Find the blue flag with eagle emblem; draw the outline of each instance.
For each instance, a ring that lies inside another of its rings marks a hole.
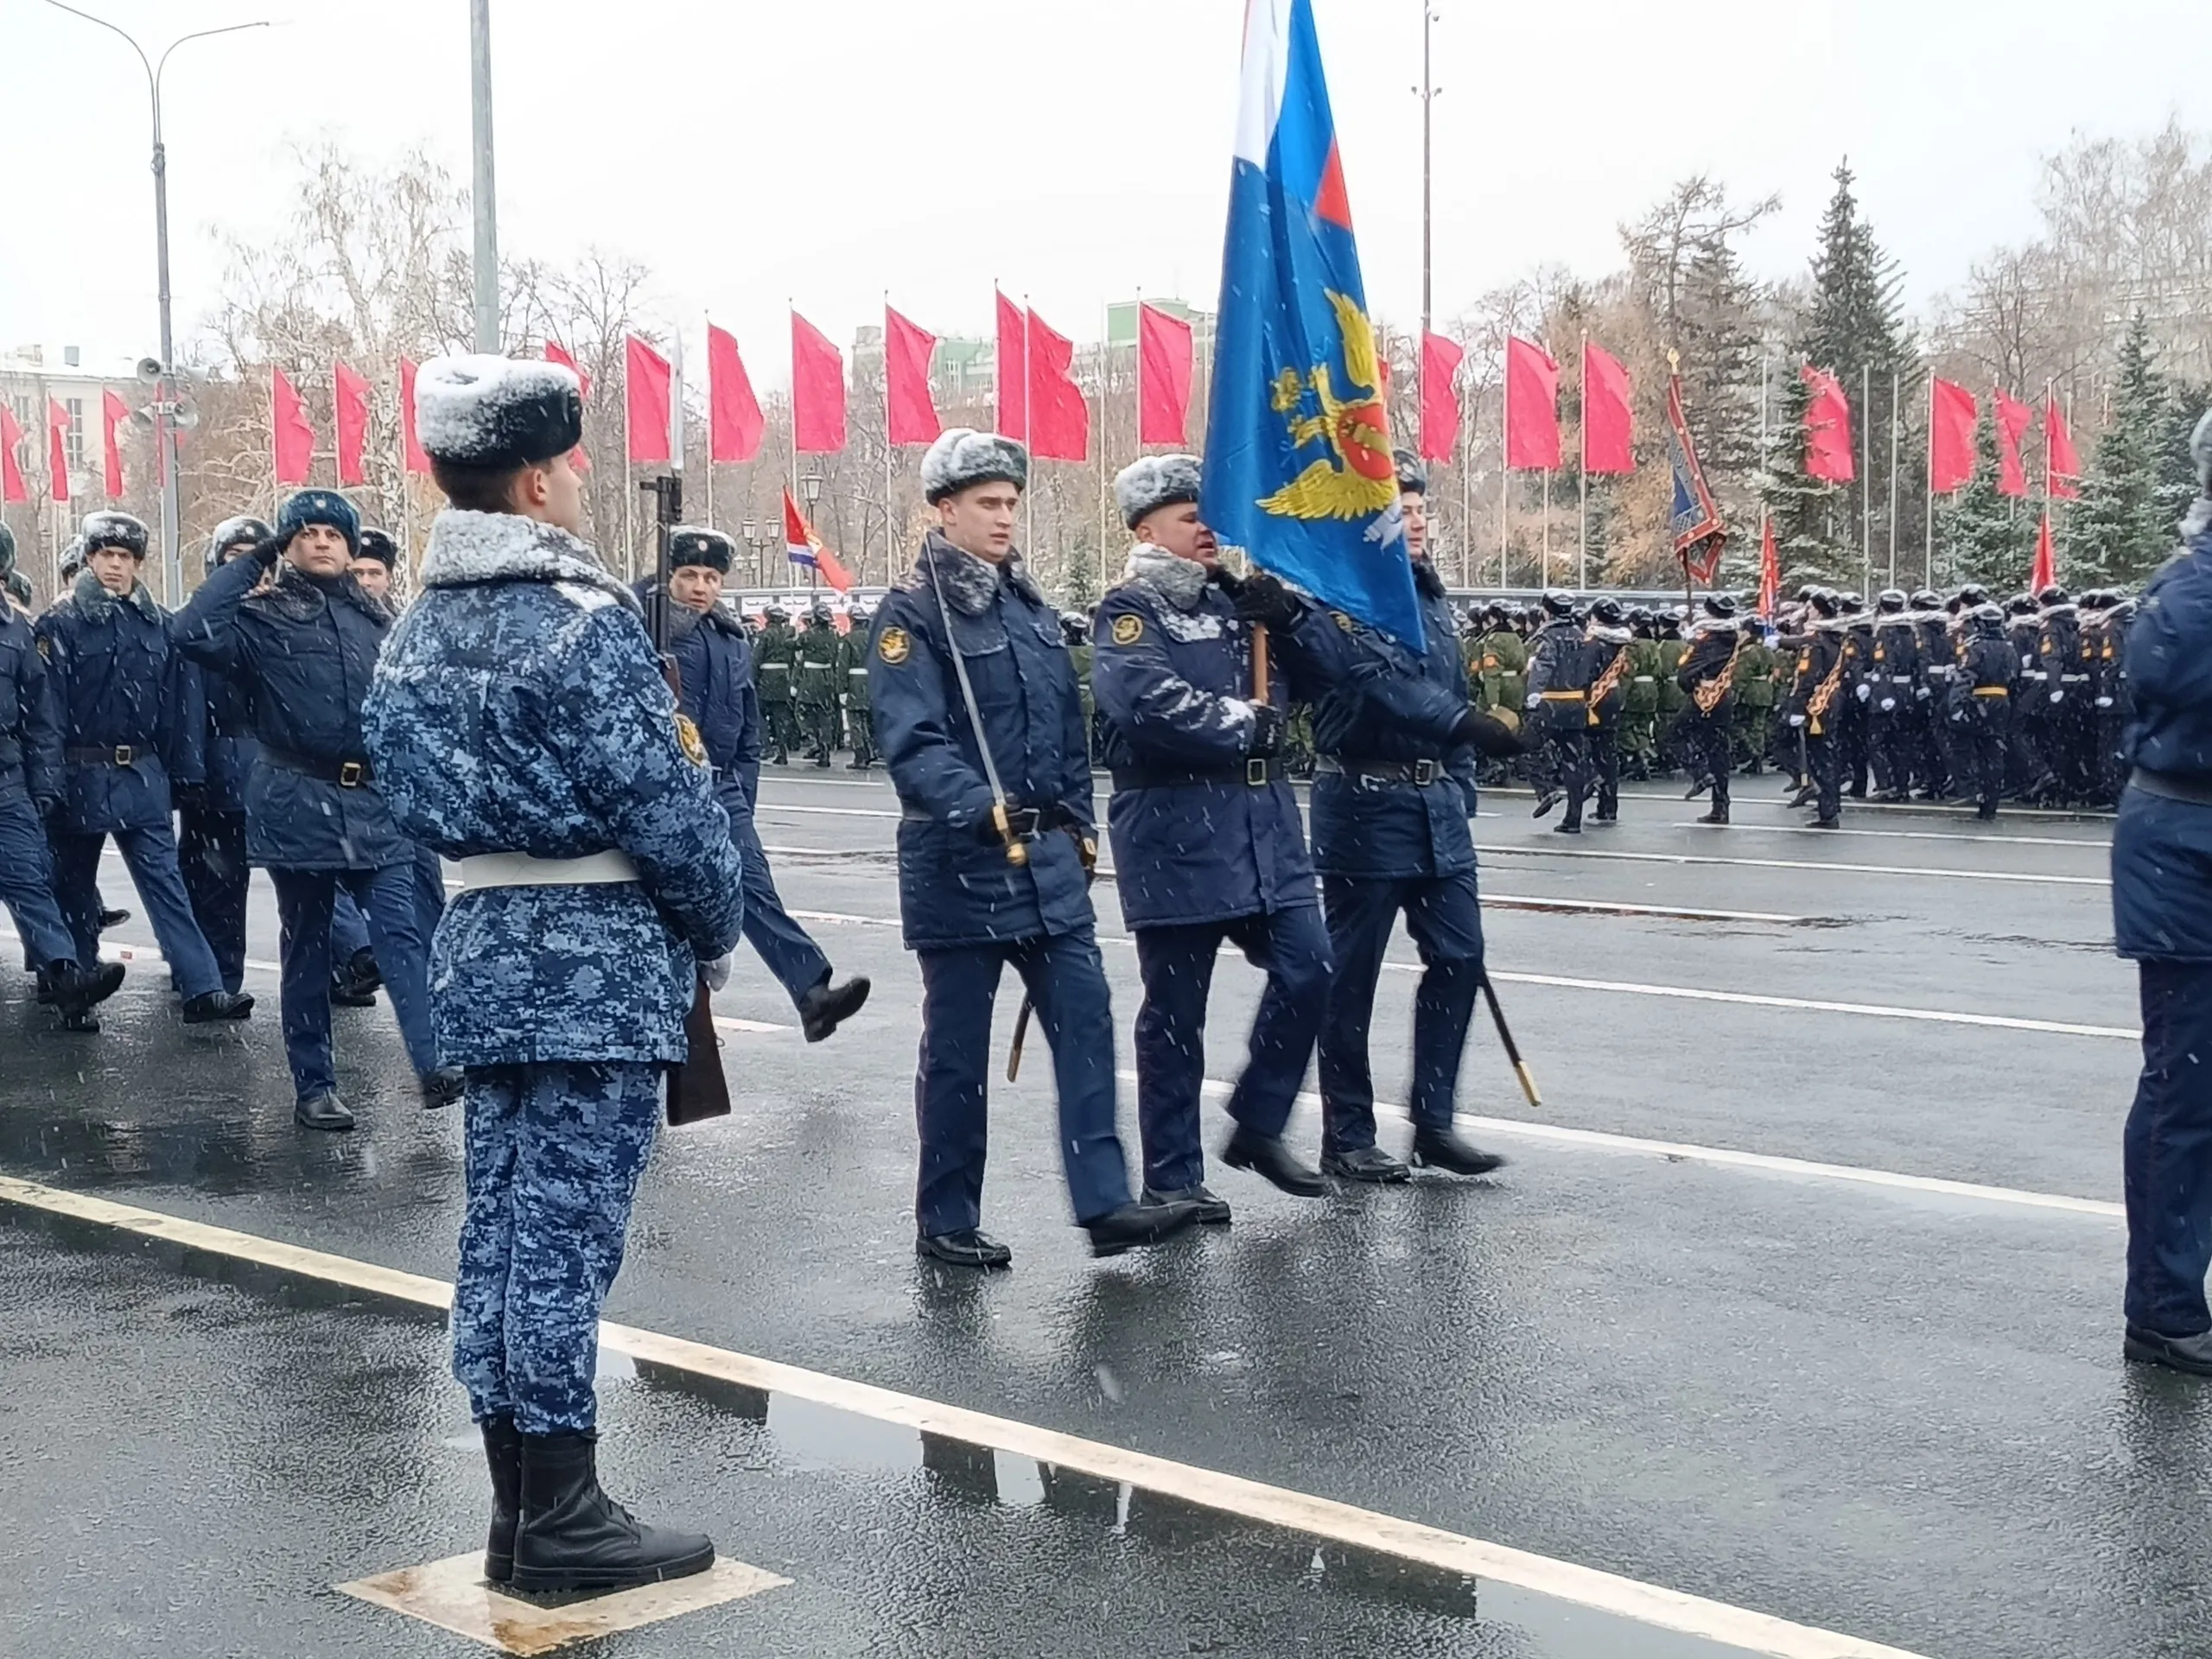
[[[1248,0],[1241,86],[1200,512],[1223,541],[1334,607],[1418,649],[1426,644],[1402,526],[1375,337],[1366,310],[1359,261],[1310,0]]]

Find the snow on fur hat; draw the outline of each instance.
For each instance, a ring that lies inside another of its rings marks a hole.
[[[218,524],[211,534],[206,550],[206,567],[211,574],[221,563],[226,554],[237,548],[251,548],[274,540],[274,531],[268,524],[251,515],[236,515]]]
[[[397,543],[389,532],[378,527],[363,526],[359,531],[355,557],[374,560],[384,564],[388,571],[396,571],[398,556]]]
[[[1011,438],[957,427],[944,431],[925,454],[920,467],[920,480],[927,503],[933,505],[973,486],[991,481],[1007,481],[1026,491],[1028,474],[1028,454],[1023,446]]]
[[[1128,527],[1133,530],[1153,512],[1169,505],[1196,502],[1200,496],[1201,463],[1198,457],[1185,454],[1142,457],[1118,473],[1114,481],[1115,499]]]
[[[671,570],[689,567],[711,568],[727,576],[734,562],[734,544],[729,537],[715,530],[696,526],[677,526],[669,532],[669,563]]]
[[[149,533],[146,523],[130,513],[103,509],[86,514],[81,521],[79,537],[84,557],[104,547],[118,547],[128,552],[134,560],[142,562],[148,556]]]
[[[308,525],[323,525],[336,531],[345,539],[350,556],[359,556],[360,524],[357,511],[345,497],[334,491],[313,489],[297,492],[283,503],[276,525],[276,538],[280,548],[288,547],[295,537]]]
[[[1413,451],[1401,448],[1392,451],[1398,493],[1426,495],[1428,486],[1428,474],[1427,467]]]
[[[575,448],[582,438],[582,394],[576,373],[563,365],[486,353],[444,357],[424,365],[416,375],[415,392],[417,434],[423,448],[433,459],[493,473],[547,461]]]

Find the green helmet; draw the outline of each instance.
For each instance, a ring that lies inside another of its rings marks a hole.
[[[0,580],[14,571],[17,561],[17,547],[14,533],[3,522],[0,522]]]

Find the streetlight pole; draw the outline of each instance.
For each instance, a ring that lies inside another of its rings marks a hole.
[[[489,0],[470,0],[472,91],[474,345],[479,353],[497,353],[501,347],[492,91]]]
[[[115,33],[131,47],[148,78],[151,111],[151,169],[154,180],[156,227],[157,293],[161,373],[156,382],[155,431],[161,480],[160,510],[165,595],[173,606],[183,601],[180,551],[181,509],[175,438],[177,406],[168,224],[166,149],[162,127],[161,81],[168,57],[178,47],[192,40],[270,26],[265,19],[189,33],[174,40],[151,64],[136,38],[113,23],[57,0],[47,0],[51,6]]]

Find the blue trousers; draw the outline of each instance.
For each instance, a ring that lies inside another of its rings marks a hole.
[[[830,977],[832,967],[825,953],[785,909],[749,812],[740,817],[741,807],[731,807],[732,841],[741,857],[744,906],[743,936],[794,1002]]]
[[[367,922],[350,893],[340,887],[334,895],[330,950],[334,964],[346,963],[360,950],[372,949]]]
[[[2188,1338],[2212,1329],[2204,1283],[2212,1262],[2212,964],[2145,961],[2139,963],[2144,1063],[2124,1139],[2124,1191],[2129,1232],[2125,1314],[2128,1323],[2163,1335]]]
[[[1370,1039],[1373,1001],[1387,944],[1401,911],[1425,968],[1414,997],[1413,1079],[1409,1108],[1416,1128],[1450,1128],[1463,1052],[1483,973],[1484,947],[1476,874],[1471,871],[1458,875],[1395,880],[1332,876],[1324,880],[1324,901],[1335,971],[1319,1042],[1319,1074],[1323,1101],[1325,1151],[1341,1153],[1375,1144],[1376,1133]]]
[[[26,797],[0,804],[0,904],[5,905],[22,940],[27,962],[40,970],[57,961],[76,959],[76,948],[54,895],[51,854],[45,829],[33,803]]]
[[[918,951],[923,982],[923,1027],[916,1082],[916,1108],[920,1150],[917,1202],[918,1230],[928,1236],[978,1226],[988,1142],[987,1080],[992,1067],[990,1036],[995,997],[1004,966],[1012,963],[1035,1001],[1037,1020],[1052,1054],[1058,1096],[1060,1149],[1075,1219],[1085,1224],[1129,1202],[1127,1166],[1116,1128],[1116,1080],[1109,990],[1095,935],[1088,928],[1080,933],[1033,938],[988,946]]]
[[[224,988],[235,993],[242,989],[247,945],[247,913],[250,871],[245,846],[245,820],[243,812],[181,811],[178,845],[180,871],[194,918],[217,963]]]
[[[145,828],[112,832],[180,995],[188,999],[225,988],[220,969],[194,918],[180,869],[176,842],[167,820]],[[64,920],[73,938],[75,960],[86,966],[99,959],[100,899],[97,887],[99,858],[107,835],[54,832],[49,837],[54,861],[57,895]]]
[[[415,861],[415,904],[419,934],[426,954],[446,906],[443,867],[439,855],[431,848],[417,844]]]
[[[590,1431],[595,1423],[594,1375],[601,1309],[621,1264],[634,1195],[661,1120],[664,1069],[653,1064],[566,1062],[469,1069],[464,1108],[466,1203],[452,1312],[453,1365],[478,1421],[511,1412],[520,1432],[533,1434]]]
[[[1281,1136],[1288,1121],[1327,1007],[1331,968],[1330,944],[1318,909],[1311,906],[1192,925],[1138,928],[1134,934],[1145,994],[1134,1029],[1146,1186],[1159,1193],[1202,1184],[1205,1171],[1199,1135],[1205,1064],[1205,1029],[1211,982],[1221,944],[1232,941],[1268,978],[1249,1041],[1247,1063],[1234,1088],[1228,1109],[1234,1121],[1266,1136]]]
[[[416,925],[414,866],[406,862],[374,870],[270,869],[281,922],[282,976],[280,995],[283,1034],[297,1097],[302,1101],[336,1089],[331,1031],[331,942],[334,896],[341,887],[350,893],[363,912],[411,1062],[419,1075],[435,1067],[430,1027],[426,949]]]

